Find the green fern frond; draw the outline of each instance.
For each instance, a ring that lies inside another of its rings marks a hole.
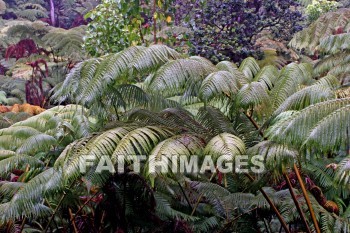
[[[42,38],[42,42],[43,40],[45,46],[52,48],[55,54],[61,56],[65,57],[71,60],[82,60],[84,57],[84,52],[81,46],[83,42],[83,37],[85,33],[83,25],[79,27],[67,30],[63,29],[52,29],[46,34]]]
[[[347,157],[339,163],[339,167],[337,171],[336,178],[338,181],[343,183],[344,184],[349,184],[350,178],[350,161],[349,157]]]
[[[312,68],[310,64],[305,63],[299,64],[292,63],[284,67],[282,71],[279,78],[275,85],[270,94],[272,102],[273,109],[275,109],[281,105],[286,99],[294,93],[299,90],[301,84],[307,84],[312,81]]]
[[[112,155],[112,161],[116,162],[119,156],[126,156],[127,159],[129,156],[146,155],[150,153],[151,151],[160,141],[173,135],[173,132],[168,129],[152,126],[140,128],[134,130],[130,132],[124,137],[120,141]]]
[[[68,105],[63,107],[61,106],[55,107],[40,114],[29,118],[23,121],[14,124],[7,128],[0,130],[0,144],[3,149],[7,149],[15,151],[19,153],[27,153],[33,155],[38,152],[45,151],[55,145],[57,145],[57,140],[61,140],[65,139],[69,141],[85,136],[90,132],[92,125],[88,118],[84,116],[86,110],[80,106],[74,105]],[[9,140],[13,140],[10,144]],[[69,134],[66,133],[68,130]]]
[[[340,99],[330,100],[313,105],[312,105],[281,120],[271,127],[267,134],[271,140],[275,140],[282,143],[286,143],[299,146],[303,145],[309,148],[315,146],[320,150],[330,150],[338,148],[347,143],[349,124],[350,98],[346,98],[344,99]]]
[[[274,172],[278,176],[282,175],[286,168],[290,167],[294,164],[297,159],[299,154],[297,150],[282,144],[278,144],[270,141],[263,141],[252,147],[247,150],[247,154],[254,156],[256,155],[260,155],[264,157],[264,161],[265,167],[269,170]]]
[[[350,10],[346,8],[342,8],[334,12],[329,12],[320,17],[307,28],[300,32],[296,33],[292,40],[290,41],[289,46],[295,49],[301,50],[306,48],[306,53],[312,55],[319,44],[321,39],[328,36],[332,35],[335,29],[338,27],[344,28],[349,22],[350,18]]]
[[[318,81],[314,84],[301,90],[296,92],[287,98],[276,110],[273,114],[273,116],[277,116],[279,114],[284,111],[293,110],[300,110],[310,105],[336,98],[334,90],[341,85],[339,82],[334,76],[326,76]]]
[[[205,102],[209,102],[211,99],[220,97],[221,96],[225,98],[227,97],[232,99],[237,92],[238,92],[240,84],[239,81],[239,77],[233,75],[229,72],[225,71],[219,71],[209,74],[203,81],[199,90],[200,96],[201,99]]]
[[[350,50],[350,42],[349,44],[350,38],[350,33],[342,33],[344,34],[333,35],[326,37],[322,38],[322,39],[320,42],[319,48],[321,51],[322,52],[330,54],[334,54],[339,52],[343,52],[349,50]]]
[[[238,133],[233,129],[233,125],[227,118],[219,109],[208,106],[199,109],[199,113],[195,116],[199,123],[208,129],[208,131],[211,131],[213,135],[216,135],[222,133],[228,133],[236,135],[238,135]]]
[[[148,73],[154,72],[155,71],[162,65],[172,60],[174,60],[178,59],[182,57],[179,53],[172,49],[164,45],[153,45],[149,47],[140,52],[134,59],[131,65],[132,68],[139,73],[143,74]]]
[[[260,67],[256,60],[254,58],[250,57],[244,59],[240,65],[239,70],[251,81],[252,81],[255,75],[260,71]]]
[[[279,74],[279,70],[274,66],[268,65],[270,66],[264,66],[255,76],[253,81],[260,82],[261,82],[265,85],[268,90],[271,90],[275,85],[275,84],[278,80]]]
[[[8,154],[10,153],[3,150],[1,150],[2,155],[3,154],[5,153],[9,155],[9,157],[0,161],[0,176],[3,177],[7,176],[9,173],[13,171],[13,169],[19,169],[24,168],[28,165],[31,167],[38,167],[43,166],[43,162],[36,158],[31,156],[23,155],[11,154],[13,155]]]
[[[270,98],[265,85],[261,82],[251,82],[251,83],[244,85],[239,91],[237,95],[237,100],[242,108],[247,109],[250,107],[254,107],[262,104],[263,105],[267,107],[263,110],[267,112],[269,111],[267,108]]]
[[[147,89],[153,92],[162,93],[166,97],[172,96],[183,93],[186,91],[190,92],[191,94],[195,94],[204,78],[211,73],[216,71],[216,69],[204,63],[191,59],[179,59],[177,60],[168,62],[168,63],[162,66],[148,82],[149,83]]]
[[[241,155],[245,155],[246,149],[244,142],[238,137],[228,133],[223,133],[216,136],[210,140],[204,150],[204,154],[206,155],[210,155],[215,160],[219,158],[221,156],[225,156],[225,158],[231,161],[237,156]]]
[[[41,9],[21,9],[23,10],[16,11],[16,13],[19,17],[27,19],[31,21],[35,21],[40,18],[46,18],[48,17],[48,13],[47,15],[46,11],[42,11]]]

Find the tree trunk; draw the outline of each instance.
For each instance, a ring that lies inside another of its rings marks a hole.
[[[52,26],[56,26],[55,11],[55,7],[54,0],[50,0],[50,14],[51,22]]]

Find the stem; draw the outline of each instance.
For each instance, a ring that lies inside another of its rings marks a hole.
[[[200,201],[202,198],[204,194],[205,193],[201,193],[197,200],[193,209],[191,213],[191,216],[193,216],[198,206]],[[211,176],[209,180],[210,183],[211,181],[214,177],[216,173],[215,171]]]
[[[26,217],[24,217],[21,224],[20,229],[19,233],[20,232],[22,232],[24,228],[26,220]]]
[[[65,191],[64,193],[59,201],[59,202],[56,208],[50,218],[46,227],[43,232],[47,233],[45,232],[47,232],[52,221],[57,212],[61,205],[64,199],[67,194]]]
[[[200,201],[203,196],[203,193],[202,193],[197,200],[193,209],[190,216],[194,216],[193,215],[195,212],[198,206]]]
[[[154,40],[154,44],[157,44],[157,20],[155,16],[156,12],[156,0],[153,0],[153,21],[154,25],[153,26]]]
[[[259,207],[256,207],[243,213],[239,215],[224,225],[224,227],[218,232],[221,233],[226,232],[227,229],[237,220],[244,215],[249,213],[257,209]]]
[[[75,233],[79,233],[79,232],[76,225],[75,221],[74,221],[72,222],[71,222],[73,226],[74,232]],[[69,213],[71,220],[73,217],[72,210],[69,208],[68,211],[69,209]]]
[[[54,217],[58,211],[60,207],[63,202],[64,198],[66,197],[67,193],[64,191],[62,196],[58,203],[56,208],[50,218],[46,227],[43,232],[46,233],[48,230],[52,221],[54,218]],[[69,187],[69,189],[73,186],[74,182],[72,182],[72,183]]]
[[[277,216],[280,222],[286,233],[290,233],[289,229],[283,218],[278,210],[272,201],[268,196],[265,191],[261,188],[259,190],[263,195],[265,199],[266,199],[270,206]],[[246,173],[245,175],[252,181],[256,181],[255,180],[250,174]]]
[[[87,200],[86,199],[85,203],[81,206],[80,207],[73,217],[71,217],[70,222],[76,221],[75,220],[76,216],[80,213],[87,204],[99,193],[97,192]]]
[[[306,220],[304,212],[303,212],[297,199],[294,192],[289,178],[287,174],[285,173],[283,173],[283,175],[287,183],[288,187],[289,190],[293,200],[296,206],[300,216],[305,226],[308,233],[311,233],[311,231]]]
[[[185,192],[180,183],[181,182],[177,182],[181,190],[181,191],[183,194],[186,200],[186,201],[192,210],[193,212],[194,209],[191,204]]]
[[[263,218],[264,225],[267,232],[267,233],[271,233],[272,232],[268,224],[269,223],[267,223],[265,218]]]
[[[243,112],[246,117],[247,117],[257,130],[261,136],[265,139],[263,132],[261,131],[259,126],[258,125],[252,117],[252,116],[249,115],[245,112]]]
[[[300,175],[299,170],[296,164],[294,164],[294,170],[295,172],[300,185],[305,199],[309,209],[311,217],[317,233],[321,233],[320,228],[319,228],[317,220],[314,212],[306,189],[302,179]]]

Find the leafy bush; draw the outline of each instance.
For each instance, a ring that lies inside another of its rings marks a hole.
[[[96,56],[108,53],[118,52],[131,45],[135,45],[141,43],[141,38],[139,31],[142,21],[141,17],[138,13],[139,5],[138,7],[137,1],[128,2],[121,0],[114,1],[112,0],[105,0],[99,5],[95,9],[87,14],[86,17],[92,20],[89,24],[88,27],[84,45],[86,51],[92,55]]]
[[[306,9],[307,16],[309,21],[312,22],[316,20],[323,14],[331,11],[335,11],[339,5],[338,2],[325,0],[313,0],[312,4],[308,5]]]
[[[299,11],[294,9],[299,5],[295,0],[285,0],[271,1],[267,0],[259,1],[229,0],[219,1],[213,0],[209,0],[200,8],[196,9],[196,16],[192,25],[194,32],[194,38],[192,41],[193,46],[192,53],[201,55],[215,62],[226,60],[237,62],[250,55],[256,54],[256,48],[254,47],[256,36],[265,29],[269,29],[273,35],[277,35],[281,39],[289,40],[292,34],[301,29],[300,21],[302,20],[302,15]]]

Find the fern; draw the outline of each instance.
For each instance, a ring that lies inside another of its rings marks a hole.
[[[346,8],[342,8],[335,12],[329,12],[322,16],[308,27],[302,31],[295,34],[295,35],[289,44],[292,48],[300,50],[305,49],[307,54],[313,55],[316,48],[319,45],[322,38],[332,35],[334,31],[338,28],[345,28],[349,22],[350,16],[350,10]]]
[[[330,150],[338,148],[338,149],[347,142],[347,131],[349,127],[348,123],[349,111],[349,98],[332,100],[331,100],[312,105],[288,117],[278,121],[275,125],[270,128],[268,135],[274,140],[294,145],[305,146],[309,148],[317,145],[319,150]]]
[[[45,46],[50,47],[54,51],[55,55],[61,56],[70,59],[68,60],[79,61],[85,59],[83,48],[82,49],[83,38],[85,34],[85,26],[81,26],[71,29],[67,30],[63,29],[52,29],[46,34],[42,38],[42,42],[43,40]]]

